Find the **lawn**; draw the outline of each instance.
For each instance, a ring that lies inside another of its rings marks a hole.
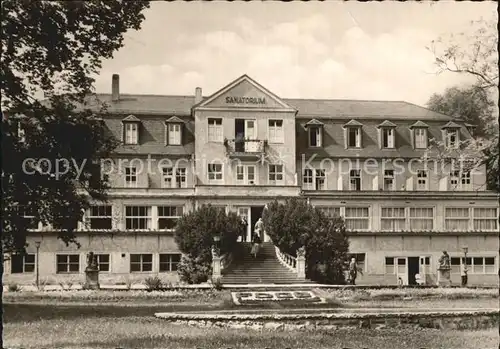
[[[350,330],[298,332],[278,332],[235,329],[199,328],[174,325],[162,320],[154,318],[149,307],[138,307],[134,315],[128,312],[120,313],[124,309],[130,310],[130,307],[111,307],[105,310],[98,308],[63,309],[66,307],[23,305],[10,304],[6,306],[4,317],[4,346],[11,348],[52,348],[56,347],[73,348],[152,348],[192,349],[196,348],[211,349],[242,348],[248,349],[269,348],[318,349],[363,348],[406,349],[435,348],[477,348],[486,349],[498,347],[498,330],[466,331],[413,330]]]

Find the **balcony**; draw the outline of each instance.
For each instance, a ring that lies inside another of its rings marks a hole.
[[[226,148],[226,152],[229,157],[232,158],[247,159],[251,160],[260,159],[265,153],[267,142],[262,140],[247,139],[237,140],[233,139],[231,140],[225,139],[224,144]]]
[[[260,197],[264,198],[285,197],[296,197],[300,195],[300,188],[297,186],[283,186],[251,185],[247,186],[229,185],[197,185],[195,189],[195,196],[198,198],[212,198],[216,197],[239,198],[243,198],[248,197],[253,199]]]

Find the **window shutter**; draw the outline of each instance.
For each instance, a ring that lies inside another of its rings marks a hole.
[[[125,125],[122,121],[121,128],[121,142],[124,143],[125,143]]]
[[[442,132],[442,140],[444,143],[445,148],[448,144],[447,143],[447,138],[446,140],[447,133],[446,129],[443,129]]]
[[[346,127],[344,127],[344,144],[346,150],[348,147],[348,128]]]
[[[379,127],[377,130],[378,131],[377,135],[378,133],[378,139],[379,149],[382,149],[383,148],[382,139],[383,141],[382,135],[383,131],[382,128]]]
[[[169,144],[168,139],[168,131],[169,133],[168,127],[168,123],[165,123],[164,126],[164,135],[165,133],[164,138],[165,136],[164,142],[166,146]]]
[[[362,126],[361,126],[358,128],[359,132],[359,148],[363,148],[363,137]]]
[[[411,144],[414,150],[415,149],[416,149],[415,132],[415,128],[411,128],[413,129],[410,129],[410,134]]]

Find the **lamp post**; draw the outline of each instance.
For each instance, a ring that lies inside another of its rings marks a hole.
[[[36,253],[36,286],[38,290],[39,288],[39,251],[41,243],[40,241],[35,241]]]

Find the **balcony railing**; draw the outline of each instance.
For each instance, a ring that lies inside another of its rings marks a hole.
[[[227,154],[231,157],[258,157],[262,156],[265,152],[267,141],[260,140],[246,139],[239,140],[231,139],[233,140],[225,139],[224,144],[226,147]]]

